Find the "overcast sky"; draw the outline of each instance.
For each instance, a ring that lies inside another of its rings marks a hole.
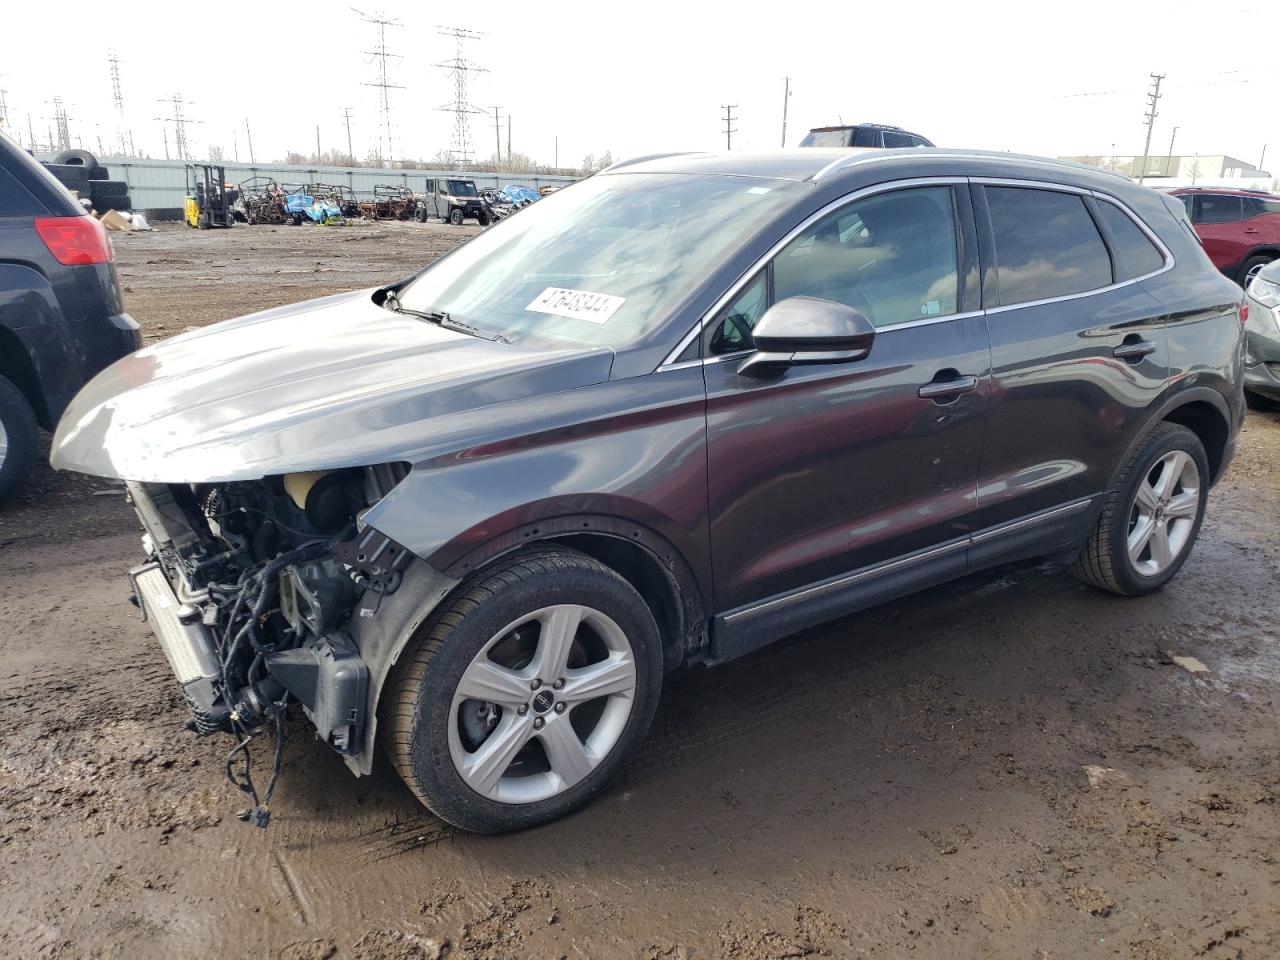
[[[1151,153],[1166,153],[1174,126],[1179,127],[1174,153],[1226,153],[1256,163],[1266,142],[1271,170],[1280,167],[1280,60],[1269,41],[1280,27],[1280,3],[1258,0],[1153,5],[1081,0],[1072,4],[947,2],[702,4],[688,2],[515,4],[506,2],[435,4],[357,1],[356,7],[401,21],[387,30],[388,49],[401,55],[391,66],[395,155],[429,158],[451,142],[453,115],[433,109],[454,99],[451,79],[436,63],[455,56],[453,41],[437,34],[438,24],[462,26],[485,34],[466,48],[467,57],[489,71],[473,75],[468,98],[478,106],[512,115],[512,148],[543,162],[568,165],[609,149],[616,157],[679,149],[724,149],[722,104],[737,104],[733,149],[767,149],[780,144],[784,77],[791,76],[790,146],[812,125],[866,120],[898,124],[945,145],[1046,154],[1141,154],[1148,73],[1166,73]],[[323,149],[347,146],[341,108],[351,106],[354,149],[362,157],[378,143],[380,119],[372,57],[377,31],[343,2],[276,0],[209,5],[63,1],[7,5],[0,79],[8,103],[7,131],[26,142],[29,114],[41,141],[47,139],[54,95],[65,100],[72,133],[87,149],[110,143],[117,129],[103,38],[111,37],[120,60],[127,121],[140,152],[164,157],[161,99],[178,92],[188,100],[193,150],[203,156],[211,143],[249,160],[243,125],[248,118],[258,161],[314,151],[317,122]],[[474,146],[480,157],[493,154],[492,114],[471,117]]]

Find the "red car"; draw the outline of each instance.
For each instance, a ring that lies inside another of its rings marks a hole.
[[[1280,196],[1257,191],[1216,188],[1182,188],[1169,191],[1184,203],[1193,225],[1213,263],[1227,276],[1244,286],[1268,263],[1280,258]]]

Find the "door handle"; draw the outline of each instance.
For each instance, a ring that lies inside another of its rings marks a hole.
[[[1242,231],[1247,234],[1253,235],[1259,233],[1259,230],[1255,228],[1246,228]]]
[[[1127,361],[1134,362],[1156,351],[1158,347],[1153,342],[1145,340],[1139,340],[1132,342],[1122,343],[1113,350],[1113,356]]]
[[[948,401],[976,389],[978,382],[978,377],[970,375],[953,375],[950,379],[940,380],[936,379],[918,388],[918,397],[938,401]]]

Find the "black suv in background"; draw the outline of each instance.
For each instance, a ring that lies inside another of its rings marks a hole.
[[[71,398],[94,374],[141,345],[137,324],[123,311],[110,242],[102,225],[87,213],[66,188],[12,140],[0,133],[0,502],[17,489],[33,465],[38,450],[38,426],[52,430]]]
[[[96,377],[67,409],[53,442],[54,466],[123,479],[147,536],[132,581],[202,732],[232,731],[240,741],[283,723],[291,699],[357,775],[371,773],[378,740],[411,790],[440,817],[473,830],[500,831],[545,822],[590,800],[646,736],[667,669],[725,662],[798,630],[995,564],[1047,556],[1069,562],[1080,579],[1116,594],[1145,595],[1168,583],[1192,551],[1212,485],[1228,466],[1243,415],[1241,292],[1208,261],[1178,201],[1103,171],[1001,153],[817,150],[674,156],[618,164],[494,225],[405,281],[241,317],[143,349]]]
[[[842,125],[813,128],[800,142],[800,147],[832,147],[901,148],[934,147],[933,143],[922,136],[891,125],[863,123],[856,125]]]

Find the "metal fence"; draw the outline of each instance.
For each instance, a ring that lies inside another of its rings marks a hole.
[[[271,177],[283,185],[295,186],[317,182],[350,187],[359,199],[372,199],[374,187],[381,185],[404,186],[418,193],[423,192],[427,178],[451,177],[473,179],[481,190],[516,184],[537,188],[544,185],[564,185],[576,181],[575,177],[540,175],[521,175],[479,171],[416,170],[358,167],[338,167],[313,164],[224,163],[227,181],[239,183],[257,176]],[[178,161],[104,157],[99,158],[114,180],[128,182],[133,208],[139,210],[181,210],[187,192],[185,164]],[[39,157],[51,161],[52,155]]]

